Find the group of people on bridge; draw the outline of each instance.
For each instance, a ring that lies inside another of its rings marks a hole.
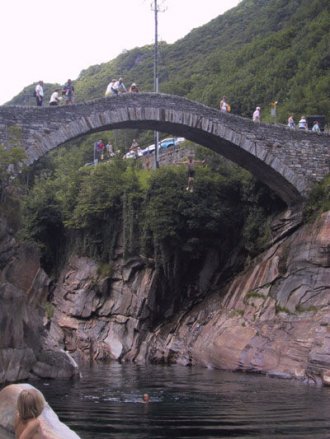
[[[60,105],[64,100],[65,104],[70,104],[74,103],[74,93],[75,91],[73,83],[71,79],[69,79],[62,88],[56,88],[52,93],[50,97],[49,104],[51,106],[56,106]],[[108,85],[105,92],[105,97],[111,96],[115,96],[124,93],[137,93],[140,91],[136,83],[132,83],[128,90],[127,89],[123,81],[123,78],[119,78],[118,80],[112,79]],[[41,79],[35,87],[33,94],[36,100],[36,106],[43,106],[44,98],[44,83]]]
[[[52,92],[49,102],[49,106],[57,106],[64,100],[66,104],[70,104],[74,103],[74,94],[75,90],[71,79],[69,79],[62,88],[63,89],[57,88]],[[137,93],[140,91],[136,83],[132,83],[128,90],[125,85],[121,76],[118,80],[112,79],[108,85],[105,92],[105,97],[114,96],[125,93]],[[37,106],[42,106],[44,98],[44,84],[42,80],[40,80],[34,90],[34,98],[35,96]],[[231,107],[226,96],[223,96],[220,101],[219,106],[220,111],[226,113],[231,112]],[[261,107],[257,106],[252,115],[253,122],[257,123],[261,123]],[[308,124],[305,116],[301,116],[298,125],[298,130],[308,130]],[[319,134],[321,131],[320,125],[318,120],[314,120],[311,131]],[[290,129],[295,129],[296,125],[292,113],[288,118],[287,125]],[[277,100],[271,104],[271,114],[276,116],[276,110]]]
[[[56,106],[60,104],[64,100],[66,104],[70,104],[74,103],[74,91],[75,91],[73,83],[71,79],[68,80],[61,89],[57,88],[53,91],[50,97],[49,104],[51,106]],[[33,94],[36,100],[36,106],[43,106],[44,96],[44,84],[41,79],[37,84],[34,90]]]
[[[321,133],[321,129],[320,124],[318,120],[313,120],[312,126],[308,126],[307,120],[305,116],[301,116],[299,121],[297,127],[300,130],[308,131],[309,129],[313,132],[319,134]],[[226,113],[231,111],[231,107],[226,96],[223,96],[220,101],[219,106],[220,111]],[[252,118],[253,122],[257,123],[261,123],[261,107],[257,106],[252,114]],[[290,114],[287,121],[287,126],[291,129],[296,129],[296,124],[292,114]],[[274,100],[271,104],[271,115],[276,121],[276,109],[278,102]]]
[[[129,92],[132,93],[138,93],[139,89],[136,83],[132,83],[128,90],[127,89],[123,81],[123,78],[119,78],[118,80],[114,79],[111,80],[106,89],[105,94],[106,97],[111,96],[115,96],[120,94]]]
[[[223,96],[220,101],[219,106],[220,111],[226,113],[232,112],[231,111],[231,107],[226,96]],[[261,119],[261,109],[258,105],[252,115],[252,120],[257,123],[260,123]]]
[[[306,117],[302,115],[298,123],[298,129],[301,130],[308,131],[308,123]],[[316,133],[320,135],[321,131],[320,125],[318,120],[314,120],[312,126],[311,131]],[[288,124],[287,124],[290,129],[295,129],[296,125],[293,116],[294,115],[290,115],[288,119]]]

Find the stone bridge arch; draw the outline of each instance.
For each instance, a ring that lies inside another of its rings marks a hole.
[[[330,171],[329,136],[290,130],[285,127],[263,124],[255,124],[250,120],[231,114],[226,114],[202,104],[178,96],[150,93],[128,93],[123,95],[66,106],[52,107],[36,107],[6,106],[0,107],[0,143],[8,147],[19,144],[23,146],[27,155],[27,161],[30,165],[51,150],[71,140],[94,132],[127,128],[135,128],[161,131],[186,138],[210,149],[248,170],[257,178],[266,184],[289,205],[301,202],[308,193],[313,183],[322,180]]]

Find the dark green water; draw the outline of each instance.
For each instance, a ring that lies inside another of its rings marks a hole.
[[[84,370],[82,379],[76,382],[58,381],[42,381],[34,384],[43,392],[52,407],[63,421],[79,434],[82,439],[107,438],[124,439],[202,438],[206,439],[227,438],[255,438],[264,439],[291,438],[326,439],[330,438],[330,389],[311,386],[292,381],[275,379],[259,376],[177,366],[141,366],[113,364]],[[142,402],[142,396],[146,391],[152,399],[148,404]]]

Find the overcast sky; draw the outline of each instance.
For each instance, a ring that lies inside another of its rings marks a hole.
[[[10,100],[26,86],[41,79],[45,82],[63,83],[69,78],[76,79],[81,71],[89,66],[110,61],[123,51],[153,43],[155,34],[153,5],[155,0],[0,0],[1,25],[0,30],[1,52],[1,71],[0,105]],[[172,43],[188,34],[191,30],[204,24],[238,4],[241,0],[158,0],[158,35],[159,41]]]

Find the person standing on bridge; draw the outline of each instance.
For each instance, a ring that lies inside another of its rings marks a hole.
[[[227,97],[225,96],[224,95],[222,99],[221,99],[219,107],[220,107],[220,111],[223,112],[230,112],[231,110],[230,106],[227,101]]]
[[[296,128],[295,127],[295,123],[294,120],[293,115],[290,115],[288,119],[288,127],[292,129]]]
[[[115,155],[113,148],[113,147],[110,140],[109,140],[105,147],[108,155],[109,159],[113,158]]]
[[[312,132],[314,132],[318,134],[322,133],[321,132],[320,128],[319,123],[316,119],[313,123]]]
[[[72,82],[71,79],[68,79],[68,80],[64,86],[63,89],[63,94],[65,95],[66,103],[67,104],[73,104],[74,98],[74,87]]]
[[[253,122],[258,123],[260,123],[261,119],[261,109],[258,105],[253,113]]]
[[[41,79],[36,86],[35,89],[35,94],[36,102],[37,106],[42,106],[43,102],[44,94],[43,86],[43,82]]]
[[[132,93],[137,93],[139,92],[139,88],[137,87],[136,83],[132,83],[129,89],[129,92]]]

